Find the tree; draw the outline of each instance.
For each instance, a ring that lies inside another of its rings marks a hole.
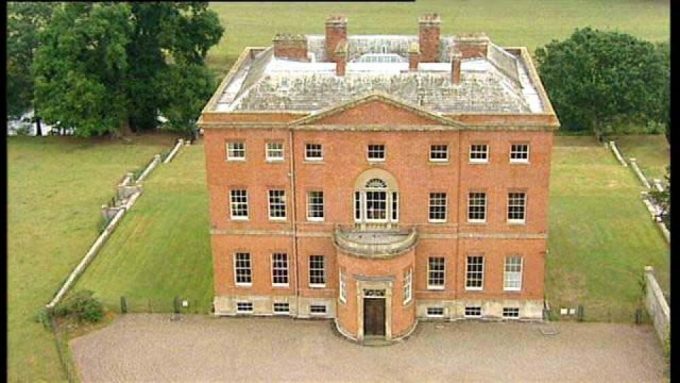
[[[7,12],[7,84],[6,91],[7,113],[9,117],[18,117],[33,107],[37,125],[37,135],[42,135],[40,120],[34,100],[34,83],[32,72],[34,55],[39,43],[38,34],[45,26],[51,17],[54,3],[32,2],[19,3],[15,2],[9,2]]]
[[[53,20],[41,36],[41,43],[36,60],[36,98],[45,103],[43,116],[62,125],[75,128],[77,134],[85,136],[119,132],[123,128],[129,127],[134,131],[156,129],[158,112],[166,114],[172,129],[189,132],[194,128],[195,119],[214,88],[212,74],[203,66],[208,49],[218,42],[223,32],[216,14],[207,8],[206,2],[107,3],[68,3],[55,14]]]
[[[207,100],[214,87],[214,80],[204,67],[204,61],[209,48],[218,43],[224,31],[215,12],[209,10],[206,2],[169,2],[165,3],[131,3],[134,22],[133,36],[127,47],[131,70],[129,74],[130,83],[129,94],[131,102],[130,126],[136,131],[156,128],[156,117],[159,110],[169,119],[169,126],[173,129],[188,132],[193,128],[187,121],[187,113],[198,115],[201,107]],[[190,90],[188,94],[181,94],[181,89],[176,86],[180,83]],[[184,73],[187,77],[177,78],[179,73]],[[183,99],[183,104],[179,105],[175,100]],[[208,87],[199,91],[198,86]],[[170,93],[178,98],[167,97]],[[177,82],[167,81],[173,77]],[[177,114],[180,108],[185,112]]]
[[[640,123],[645,124],[650,121],[663,122],[663,107],[665,94],[669,91],[669,65],[663,51],[653,44],[623,33],[598,31],[590,28],[578,29],[567,39],[561,42],[555,40],[535,52],[541,78],[564,128],[570,130],[590,130],[600,137],[605,134],[616,130],[621,123]]]
[[[35,63],[36,100],[42,107],[43,118],[50,123],[65,127],[74,128],[77,135],[88,136],[116,132],[127,117],[128,101],[127,103],[125,74],[127,69],[127,60],[125,48],[130,33],[128,20],[130,16],[129,6],[125,4],[81,3],[68,3],[55,11],[50,24],[41,35],[41,44],[36,54]]]

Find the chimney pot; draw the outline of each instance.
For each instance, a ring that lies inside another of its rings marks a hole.
[[[273,38],[274,50],[274,57],[298,61],[308,61],[307,40],[305,35],[295,34],[296,35],[280,33]]]
[[[438,14],[434,13],[429,13],[419,17],[419,43],[421,54],[420,61],[425,62],[437,62],[440,40],[440,18]]]
[[[452,83],[456,85],[460,84],[461,80],[461,64],[462,54],[459,52],[453,52],[451,60],[451,69],[452,67],[451,79]]]
[[[336,61],[335,56],[335,52],[336,48],[340,42],[347,39],[347,18],[342,15],[331,15],[326,19],[325,26],[325,44],[327,61],[332,62]]]

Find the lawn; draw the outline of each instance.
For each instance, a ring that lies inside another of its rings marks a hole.
[[[549,253],[547,264],[546,295],[553,307],[584,305],[588,320],[608,321],[631,321],[641,291],[638,282],[645,264],[655,266],[662,288],[669,290],[669,254],[668,247],[652,223],[639,197],[640,187],[629,169],[621,167],[610,152],[589,137],[557,137],[552,166]],[[144,194],[76,287],[92,289],[111,309],[118,310],[121,295],[127,296],[134,304],[133,311],[145,311],[151,298],[153,310],[171,311],[173,296],[200,300],[193,310],[208,312],[212,291],[212,273],[208,229],[208,208],[202,145],[196,145],[183,150],[171,164],[162,166],[146,183]]]
[[[190,311],[208,313],[211,307],[213,292],[212,266],[209,235],[208,202],[203,145],[183,147],[173,161],[157,168],[145,182],[143,194],[121,223],[114,234],[77,284],[75,289],[92,289],[110,310],[120,310],[120,296],[126,296],[129,311],[148,311],[149,303],[153,311],[171,311],[174,296],[190,300]]]
[[[643,274],[643,267],[650,264],[654,267],[661,286],[667,292],[669,288],[669,248],[652,222],[640,199],[641,186],[631,171],[618,163],[611,152],[591,137],[556,137],[551,171],[549,253],[547,260],[546,297],[554,307],[574,307],[583,303],[587,320],[631,321],[641,293],[641,287],[638,282]]]
[[[569,36],[575,28],[589,26],[605,30],[615,30],[632,34],[641,38],[653,41],[662,41],[670,38],[670,2],[666,0],[565,0],[538,1],[518,0],[513,1],[501,0],[469,1],[461,0],[419,0],[415,2],[334,3],[211,3],[210,7],[217,12],[225,32],[219,44],[209,51],[207,63],[220,74],[225,74],[241,52],[245,46],[269,46],[274,35],[279,32],[311,34],[324,34],[324,19],[330,14],[345,14],[348,18],[348,34],[418,34],[418,16],[428,12],[438,12],[442,20],[442,35],[471,32],[486,32],[493,41],[504,46],[526,46],[532,51],[554,39],[563,39]]]
[[[167,149],[171,144],[171,137],[135,137],[130,144],[107,139],[87,140],[64,137],[8,137],[8,144],[8,322],[8,380],[12,382],[56,381],[65,379],[58,358],[52,335],[33,319],[38,310],[48,302],[71,270],[78,263],[98,234],[99,208],[113,195],[117,181],[128,171],[133,170],[147,163],[153,155]]]
[[[655,178],[665,180],[666,168],[670,163],[670,147],[664,135],[633,135],[614,137],[616,143],[623,156],[627,161],[630,157],[636,158],[638,165],[644,174],[650,181]]]

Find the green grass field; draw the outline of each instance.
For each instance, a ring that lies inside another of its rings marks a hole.
[[[148,311],[149,299],[153,311],[171,311],[174,296],[190,300],[190,311],[209,312],[213,295],[212,260],[210,248],[207,191],[203,149],[203,145],[184,147],[170,163],[159,167],[144,183],[144,192],[100,253],[77,284],[76,289],[83,288],[93,290],[109,309],[118,310],[121,296],[127,296],[129,311]]]
[[[591,137],[556,137],[551,171],[549,253],[547,260],[546,296],[554,307],[575,307],[579,304],[584,304],[587,320],[631,321],[642,289],[638,283],[645,265],[654,265],[662,289],[669,292],[669,248],[652,222],[640,198],[641,186],[631,171],[618,163],[611,152]]]
[[[72,269],[78,263],[98,234],[99,209],[114,193],[116,184],[126,172],[144,165],[156,154],[172,145],[169,137],[154,137],[147,139],[133,139],[133,144],[123,144],[119,141],[103,140],[80,140],[67,137],[10,137],[8,141],[8,336],[9,359],[8,364],[8,381],[15,382],[58,381],[64,379],[52,335],[33,319],[38,310],[48,302]]]
[[[269,46],[274,35],[279,32],[311,34],[324,34],[324,20],[330,14],[345,14],[348,18],[348,34],[418,34],[418,16],[428,12],[438,12],[442,20],[442,35],[472,32],[486,32],[493,41],[503,46],[526,46],[532,51],[554,39],[566,38],[578,27],[590,26],[605,30],[615,30],[632,34],[651,41],[662,41],[670,38],[670,2],[666,0],[555,0],[548,1],[508,0],[419,0],[411,3],[301,3],[211,3],[210,7],[218,13],[225,32],[219,44],[209,52],[207,63],[220,74],[225,74],[231,65],[246,46]]]
[[[669,290],[669,249],[651,222],[639,197],[640,187],[630,170],[620,166],[611,153],[590,137],[557,137],[552,166],[549,253],[547,265],[546,295],[555,307],[585,305],[588,320],[632,321],[640,290],[638,280],[645,265],[655,266],[662,288]],[[144,194],[76,287],[92,289],[111,309],[118,310],[120,295],[134,297],[136,310],[146,311],[146,298],[151,298],[155,309],[171,310],[174,295],[199,299],[197,310],[207,313],[212,292],[212,270],[208,233],[208,208],[202,145],[196,145],[189,148],[170,164],[158,170],[146,184]]]
[[[638,165],[645,176],[649,179],[657,178],[665,181],[666,167],[669,163],[670,153],[670,147],[664,135],[634,135],[620,136],[612,138],[616,143],[627,162],[630,157],[636,158]]]

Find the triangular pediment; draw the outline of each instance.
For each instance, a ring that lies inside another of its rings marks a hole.
[[[376,92],[339,105],[292,122],[291,126],[318,125],[352,125],[356,126],[365,125],[378,126],[383,125],[387,126],[420,125],[434,125],[461,126],[461,124],[440,116],[418,107],[409,104],[383,93]]]

